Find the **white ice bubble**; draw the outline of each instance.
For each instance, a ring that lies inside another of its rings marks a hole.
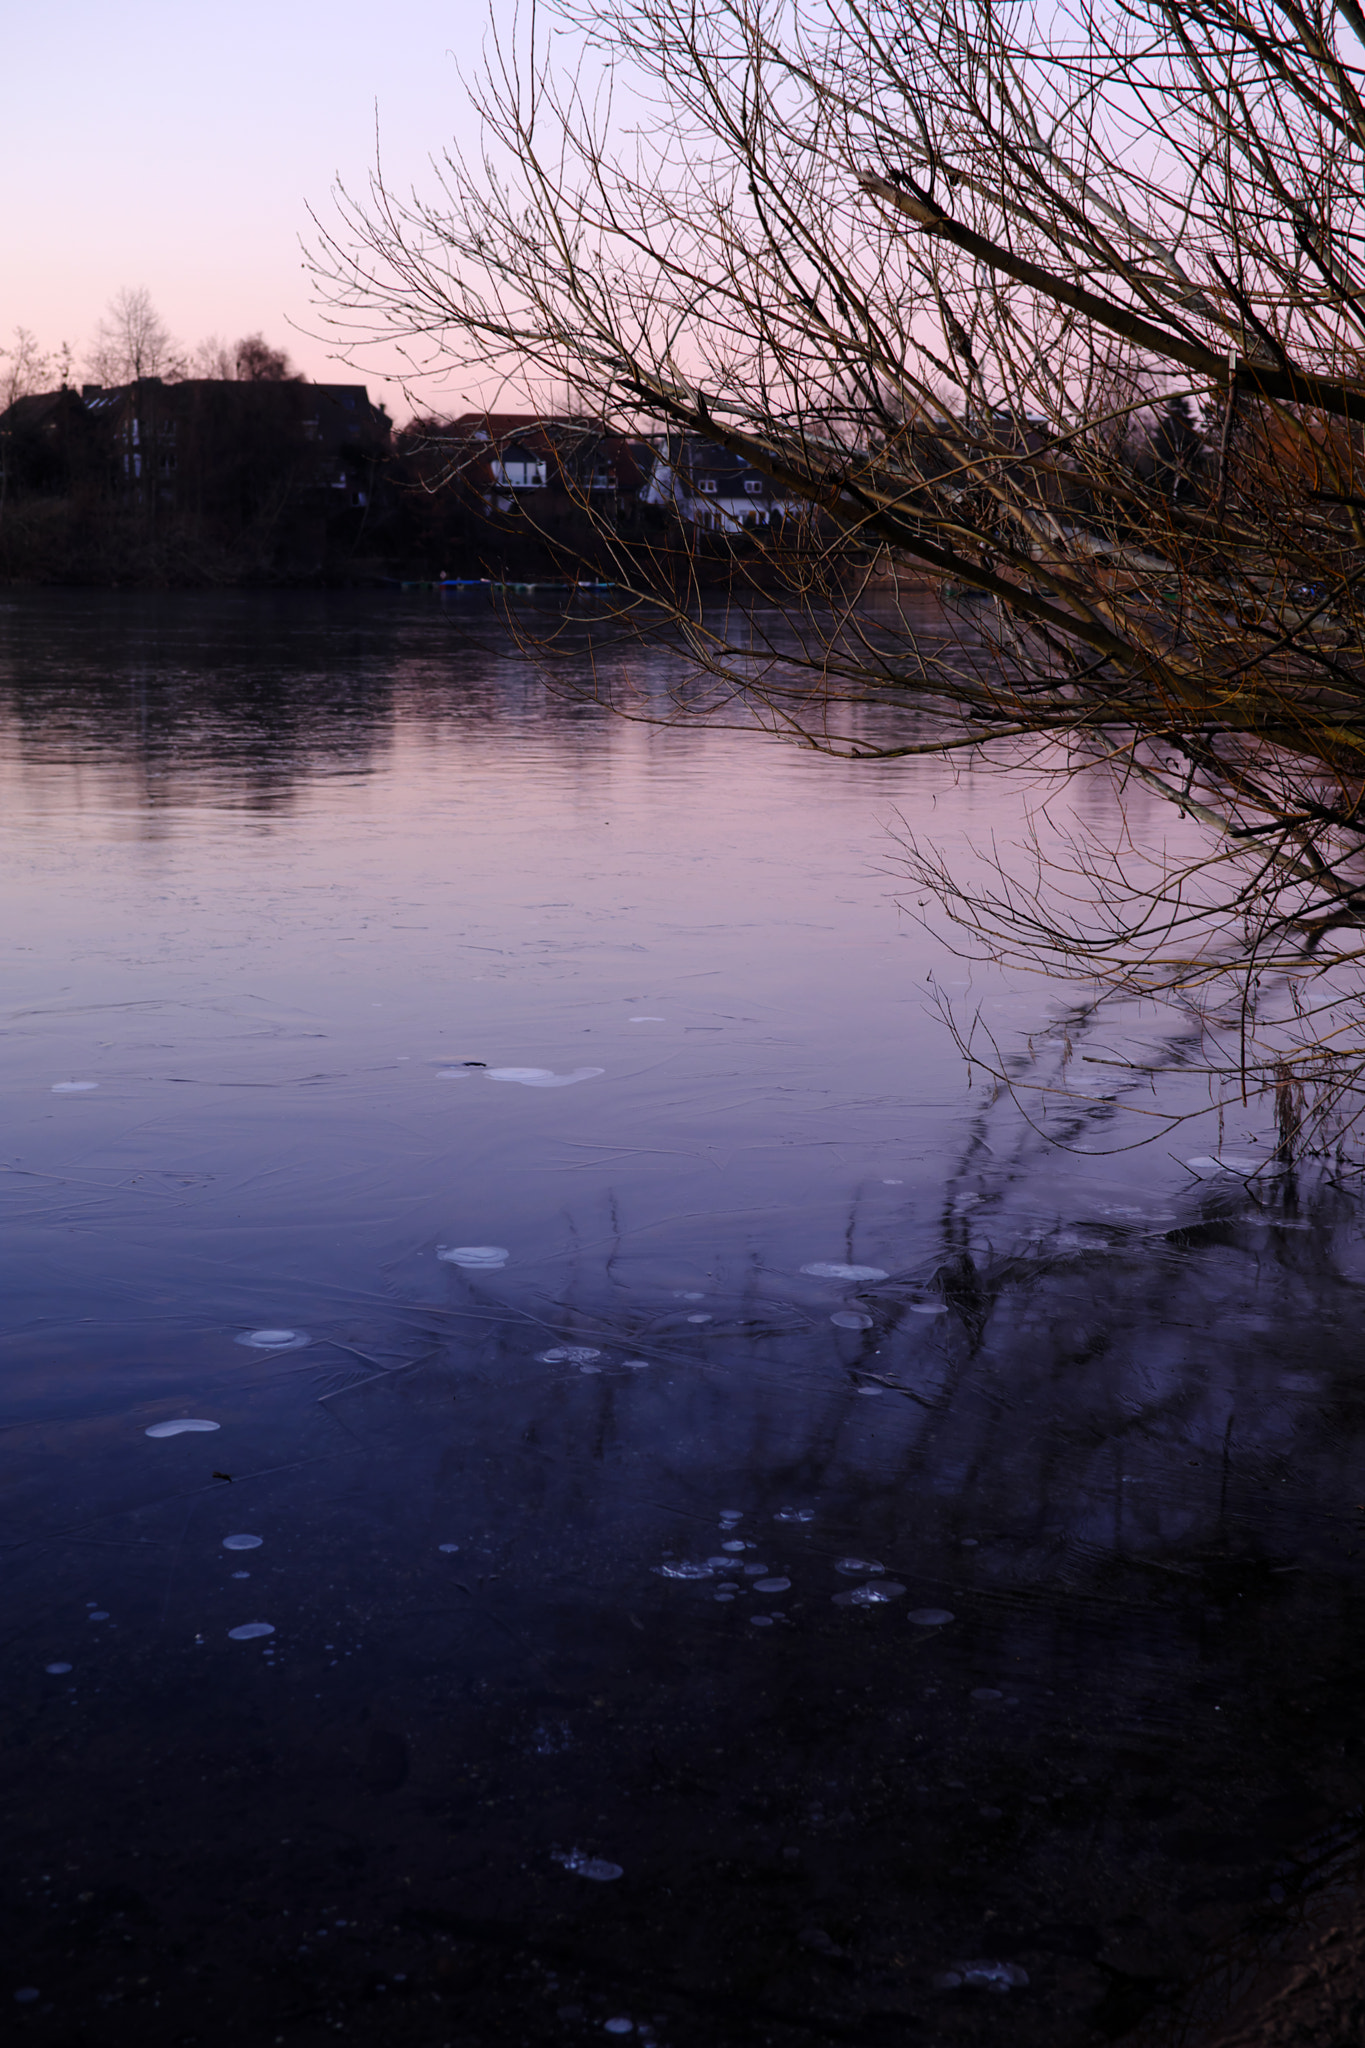
[[[600,1375],[603,1369],[600,1365],[592,1364],[585,1364],[578,1368],[580,1374],[589,1376],[596,1375]]]
[[[903,1179],[887,1178],[883,1178],[882,1185],[895,1186],[905,1185]]]
[[[92,1091],[98,1088],[99,1084],[93,1080],[63,1082],[52,1085],[51,1092],[58,1093],[71,1093]]]
[[[855,1391],[860,1395],[866,1397],[877,1397],[882,1395],[885,1391],[881,1386],[873,1384],[860,1385]]]
[[[69,1662],[52,1662],[44,1667],[47,1675],[60,1676],[69,1674],[73,1667]]]
[[[852,1557],[846,1557],[836,1560],[834,1568],[845,1576],[859,1576],[881,1574],[886,1568],[879,1562]]]
[[[785,1577],[765,1577],[757,1580],[754,1587],[755,1591],[766,1593],[774,1593],[783,1592],[790,1589],[791,1583],[790,1579]]]
[[[621,2016],[608,2019],[604,2023],[604,2030],[617,2035],[624,2035],[633,2032],[633,2023],[629,2018]]]
[[[923,1608],[910,1611],[907,1617],[908,1621],[916,1626],[927,1627],[938,1627],[951,1623],[955,1618],[953,1612],[939,1608]]]
[[[606,1882],[618,1879],[623,1875],[623,1867],[608,1860],[584,1856],[580,1851],[575,1850],[567,1853],[558,1853],[553,1856],[567,1871],[598,1882]]]
[[[443,1068],[437,1071],[434,1078],[445,1080],[462,1080],[470,1078],[474,1070],[466,1067],[456,1067],[454,1068]]]
[[[628,1021],[632,1024],[641,1024],[667,1021],[663,1016],[643,1015],[631,1017]]]
[[[687,1322],[692,1325],[700,1325],[707,1324],[715,1318],[709,1313],[692,1314],[686,1318]]]
[[[624,1368],[630,1370],[646,1370],[650,1368],[650,1361],[642,1359],[629,1359],[624,1361]]]
[[[843,1310],[832,1313],[829,1320],[834,1326],[844,1329],[861,1331],[873,1328],[873,1317],[858,1311]]]
[[[901,1584],[888,1580],[874,1581],[854,1589],[848,1594],[834,1596],[837,1601],[859,1606],[869,1606],[887,1604],[904,1595],[906,1588]]]
[[[972,1690],[970,1696],[974,1701],[983,1702],[991,1702],[999,1700],[1003,1697],[1001,1690],[989,1687],[980,1687]]]
[[[41,1994],[37,1987],[21,1987],[14,1992],[14,2001],[22,2003],[30,2003],[38,2000]]]
[[[937,1316],[948,1312],[946,1304],[934,1302],[913,1302],[908,1305],[911,1313],[928,1316]]]
[[[264,1539],[252,1534],[241,1533],[229,1535],[223,1539],[222,1547],[232,1551],[248,1551],[262,1546]]]
[[[109,1612],[104,1610],[93,1610],[88,1613],[87,1619],[93,1622],[100,1622],[108,1620],[110,1616]]]
[[[471,1246],[437,1246],[436,1259],[465,1268],[479,1270],[497,1270],[505,1266],[511,1254],[507,1248],[489,1245]]]
[[[886,1270],[871,1266],[830,1262],[811,1262],[803,1265],[799,1271],[808,1276],[841,1281],[876,1281],[888,1278]]]
[[[1247,1175],[1282,1170],[1281,1163],[1271,1159],[1255,1159],[1237,1155],[1222,1154],[1215,1156],[1199,1156],[1191,1158],[1185,1162],[1192,1170],[1202,1174],[1223,1172],[1239,1175]]]
[[[218,1431],[221,1426],[218,1422],[200,1418],[178,1418],[150,1426],[144,1431],[147,1437],[157,1439],[171,1438],[184,1433],[208,1433]]]
[[[719,1510],[719,1520],[723,1523],[735,1524],[744,1518],[744,1510]]]
[[[704,1580],[711,1578],[712,1568],[709,1564],[683,1563],[668,1563],[651,1569],[656,1574],[666,1578],[684,1580]]]
[[[768,1627],[773,1625],[773,1618],[768,1615],[763,1615],[755,1614],[750,1616],[750,1624],[761,1627]]]
[[[712,1596],[718,1602],[725,1603],[732,1602],[735,1597],[735,1592],[728,1590],[719,1590]]]
[[[227,1631],[229,1639],[237,1641],[249,1641],[271,1636],[275,1633],[274,1625],[261,1621],[242,1624]]]
[[[814,1520],[814,1511],[810,1509],[798,1509],[787,1507],[775,1513],[773,1519],[780,1523],[808,1523]]]
[[[757,1578],[767,1573],[771,1568],[765,1564],[750,1562],[743,1565],[743,1571],[746,1576]],[[732,1563],[730,1569],[734,1568]]]
[[[460,1545],[453,1543],[443,1543],[438,1546],[439,1551],[446,1554],[452,1554],[459,1551]]]
[[[732,1558],[726,1555],[715,1555],[706,1560],[707,1565],[714,1570],[731,1569],[733,1562]]]
[[[935,1980],[945,1988],[963,1987],[1005,1993],[1011,1989],[1027,1987],[1030,1981],[1027,1973],[1021,1966],[990,1960],[981,1959],[957,1964],[954,1970]]]
[[[567,1086],[602,1075],[606,1070],[598,1067],[583,1067],[563,1073],[537,1068],[504,1068],[487,1070],[487,1078],[494,1081],[516,1083],[531,1087],[546,1088]]]
[[[537,1361],[549,1364],[570,1364],[582,1366],[601,1358],[602,1354],[599,1349],[583,1346],[564,1346],[556,1347],[536,1355]]]
[[[248,1330],[240,1333],[233,1339],[236,1343],[250,1349],[274,1352],[304,1348],[311,1340],[307,1331],[274,1327]]]
[[[739,1539],[725,1542],[721,1547],[725,1552],[733,1554],[743,1552],[747,1545],[745,1541]]]
[[[686,1301],[700,1301],[705,1299],[705,1292],[694,1290],[675,1290],[674,1299]]]
[[[239,1570],[230,1575],[235,1580],[246,1580],[250,1578],[250,1573],[244,1570]]]

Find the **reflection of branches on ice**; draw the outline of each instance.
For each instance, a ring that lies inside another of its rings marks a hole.
[[[1339,1169],[1365,1110],[1365,1053],[1356,1024],[1362,946],[1312,921],[1319,876],[1290,857],[1248,843],[1226,817],[1214,838],[1194,797],[1184,807],[1194,818],[1188,834],[1153,838],[1144,815],[1132,813],[1125,776],[1147,771],[1130,759],[1118,766],[1059,760],[1050,797],[1021,809],[1019,838],[948,856],[903,827],[895,842],[911,887],[929,891],[948,919],[947,945],[956,955],[1086,988],[1048,1035],[1062,1055],[1044,1078],[1030,1038],[1027,1055],[1004,1052],[980,1013],[963,1022],[937,989],[936,1004],[966,1060],[1042,1114],[1077,1099],[1105,1095],[1135,1124],[1111,1151],[1156,1142],[1197,1118],[1266,1102],[1275,1115],[1280,1160],[1331,1158]],[[1123,1048],[1079,1055],[1092,1074],[1074,1073],[1075,1041],[1103,1016],[1120,1025]],[[1202,1081],[1204,1098],[1175,1107],[1161,1101],[1155,1081],[1162,1075]],[[1267,895],[1264,869],[1286,859],[1292,868]],[[1161,1019],[1156,1046],[1142,1044],[1144,1016]],[[1047,1132],[1053,1143],[1073,1144],[1082,1125]]]

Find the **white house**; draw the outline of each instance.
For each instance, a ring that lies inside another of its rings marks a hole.
[[[661,436],[651,476],[639,495],[641,504],[671,507],[682,522],[692,524],[700,531],[735,533],[766,528],[798,511],[799,503],[781,496],[772,482],[745,459],[698,437]]]

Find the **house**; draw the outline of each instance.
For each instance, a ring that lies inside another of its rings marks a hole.
[[[528,414],[469,412],[446,422],[426,421],[421,431],[427,471],[439,466],[443,482],[459,477],[486,514],[503,518],[563,512],[567,501],[609,516],[623,503],[637,500],[654,459],[649,444],[609,431],[602,422],[589,419]]]
[[[97,429],[78,394],[65,386],[58,391],[21,397],[0,416],[0,503],[11,497],[57,497],[106,482],[107,456]]]
[[[312,385],[301,379],[190,379],[174,382],[146,376],[114,388],[91,384],[17,401],[0,419],[0,502],[11,507],[0,573],[116,581],[309,579],[355,573],[360,536],[369,532],[370,501],[387,463],[391,432],[388,417],[360,385]]]
[[[699,437],[670,434],[659,437],[649,477],[640,494],[640,504],[670,508],[679,520],[700,532],[735,533],[771,528],[803,509],[798,501],[785,497],[770,479],[752,467],[746,459]]]
[[[91,420],[100,425],[112,453],[116,494],[156,516],[160,511],[250,513],[261,496],[313,497],[327,507],[366,507],[372,490],[375,469],[387,452],[391,427],[383,408],[371,405],[364,386],[317,385],[298,380],[271,381],[192,379],[171,383],[150,376],[116,388],[84,384],[80,398]]]

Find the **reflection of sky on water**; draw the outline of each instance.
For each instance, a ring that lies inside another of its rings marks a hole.
[[[8,1790],[9,1833],[37,1877],[58,1860],[80,1961],[21,1900],[15,1930],[35,2028],[61,2029],[115,1994],[160,2028],[116,1954],[128,1913],[171,2040],[187,2023],[174,1945],[219,1956],[240,1976],[244,2039],[309,1999],[331,2014],[411,1995],[538,2041],[633,2010],[667,2039],[843,2039],[881,2012],[995,2038],[1004,1988],[1019,2042],[1082,2039],[1097,2007],[1196,1963],[1199,1947],[1295,1878],[1285,1851],[1355,1802],[1356,1237],[1352,1204],[1328,1183],[1246,1185],[1265,1132],[1251,1119],[1178,1148],[1105,1156],[1138,1085],[1064,1063],[1053,995],[968,971],[893,907],[878,824],[898,811],[957,847],[1000,824],[1001,781],[923,765],[836,767],[740,735],[659,733],[550,700],[488,632],[370,598],[116,599],[61,594],[0,609],[0,827],[5,875],[4,1388],[10,1736],[27,1760]],[[928,973],[987,1012],[1046,1097],[1057,1152],[969,1075],[925,1003]],[[987,2004],[962,1959],[1003,1970]],[[488,1085],[509,1072],[582,1085]]]

